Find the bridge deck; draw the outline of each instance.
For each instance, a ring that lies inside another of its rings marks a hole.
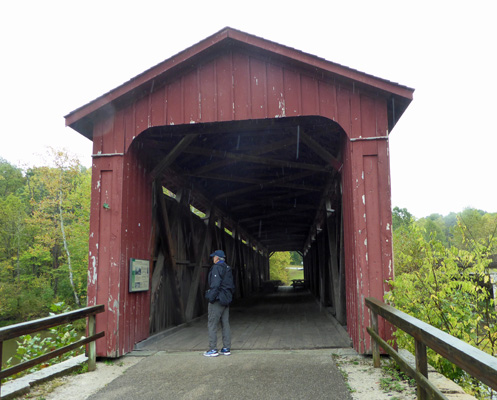
[[[236,302],[230,308],[230,322],[232,334],[232,350],[294,349],[341,348],[351,347],[351,341],[346,331],[329,313],[326,309],[320,307],[312,295],[305,291],[296,291],[291,288],[280,288],[279,292],[252,297]],[[204,350],[208,348],[207,327],[207,319],[205,315],[189,325],[170,334],[163,333],[137,344],[136,348],[140,350],[176,351],[199,350]],[[220,330],[218,336],[218,344],[222,346]]]

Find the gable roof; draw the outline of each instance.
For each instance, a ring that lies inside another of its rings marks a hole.
[[[98,111],[113,103],[124,101],[149,90],[153,83],[164,79],[183,68],[187,68],[201,59],[224,48],[235,47],[248,49],[264,55],[279,59],[297,67],[334,76],[346,81],[385,93],[394,98],[395,110],[394,125],[411,102],[414,89],[352,69],[310,54],[246,33],[227,27],[220,31],[136,76],[123,84],[71,112],[65,116],[66,124],[87,137],[92,138],[92,119]]]

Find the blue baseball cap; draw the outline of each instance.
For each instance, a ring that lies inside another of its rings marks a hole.
[[[211,255],[210,253],[210,257],[212,257],[216,256],[221,258],[225,258],[225,254],[223,250],[218,250],[214,251]]]

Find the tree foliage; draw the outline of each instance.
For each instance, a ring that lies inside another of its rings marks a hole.
[[[289,285],[289,273],[287,267],[289,267],[291,263],[291,259],[290,252],[275,252],[270,258],[270,280],[280,280],[285,285]]]
[[[293,265],[301,266],[303,261],[303,257],[302,257],[301,253],[295,251],[291,251],[290,254],[292,266]]]
[[[395,279],[390,282],[392,289],[386,296],[387,301],[393,303],[395,307],[476,347],[495,356],[497,352],[497,317],[491,283],[490,272],[491,257],[496,251],[497,215],[487,214],[470,208],[457,215],[455,224],[449,224],[450,219],[445,219],[439,215],[433,215],[417,222],[412,218],[406,223],[398,223],[394,230],[394,241]],[[439,355],[429,351],[429,362],[444,374],[475,393],[479,398],[484,398],[487,392],[469,376]],[[397,331],[398,345],[414,352],[414,344],[411,337],[401,331]]]
[[[46,315],[54,302],[63,301],[69,305],[78,307],[86,302],[86,279],[87,273],[90,189],[91,171],[81,166],[78,160],[70,158],[65,152],[55,151],[51,153],[52,166],[44,166],[31,168],[25,171],[11,165],[4,160],[0,160],[0,322],[22,321]]]

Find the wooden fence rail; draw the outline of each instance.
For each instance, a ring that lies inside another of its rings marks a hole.
[[[383,348],[398,364],[404,372],[417,381],[418,399],[447,399],[428,379],[428,367],[426,351],[427,346],[477,379],[497,391],[497,358],[490,355],[438,329],[392,307],[374,298],[365,298],[365,304],[371,311],[371,327],[366,328],[373,340],[372,350],[373,354],[373,362],[375,367],[380,367],[380,356],[379,347]],[[415,345],[416,369],[412,368],[407,361],[403,358],[385,341],[378,335],[378,315],[382,317],[415,339]]]
[[[1,380],[5,378],[44,362],[81,346],[89,343],[88,356],[88,371],[96,370],[96,350],[95,341],[105,335],[105,332],[96,333],[95,315],[105,311],[105,305],[96,305],[44,318],[8,326],[0,328],[0,361],[2,357],[3,342],[23,335],[30,334],[56,326],[72,322],[76,320],[88,317],[87,327],[88,329],[88,337],[75,342],[71,344],[55,350],[36,358],[11,367],[2,371],[0,362],[0,399],[1,397]]]

